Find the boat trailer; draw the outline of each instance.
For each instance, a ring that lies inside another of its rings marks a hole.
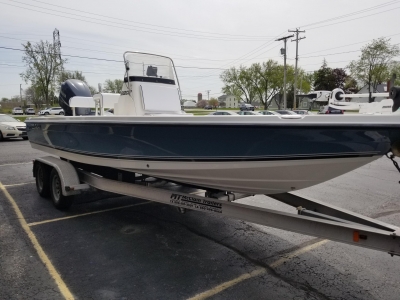
[[[60,209],[67,209],[73,202],[73,196],[84,191],[96,189],[170,205],[178,207],[181,213],[188,209],[210,213],[298,233],[313,236],[362,247],[386,252],[392,255],[400,256],[400,228],[314,199],[302,197],[291,193],[276,194],[266,196],[294,207],[299,214],[295,214],[237,203],[234,201],[253,195],[226,192],[222,191],[206,191],[191,187],[172,183],[168,183],[159,187],[146,181],[132,182],[126,182],[123,171],[113,169],[116,176],[113,180],[100,175],[94,170],[88,170],[80,165],[50,156],[34,159],[33,168],[33,174],[36,179],[36,184],[39,194],[44,197],[51,197],[55,206]]]

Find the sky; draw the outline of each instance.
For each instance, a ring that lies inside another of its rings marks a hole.
[[[222,95],[221,89],[223,85],[219,77],[224,70],[231,67],[248,66],[256,62],[262,62],[273,59],[283,64],[283,57],[279,54],[284,42],[274,40],[291,34],[287,30],[306,30],[298,37],[307,37],[299,42],[299,66],[306,71],[318,70],[325,58],[330,68],[345,68],[350,61],[358,58],[361,48],[376,38],[388,37],[394,45],[400,43],[400,29],[397,22],[400,11],[400,1],[352,0],[282,0],[278,1],[262,0],[209,0],[195,1],[191,0],[147,1],[132,0],[126,1],[62,0],[0,0],[0,98],[19,95],[21,83],[23,90],[29,87],[29,83],[24,82],[19,75],[26,69],[22,60],[22,44],[28,41],[34,43],[44,39],[52,42],[54,28],[59,29],[62,57],[68,59],[64,69],[82,71],[89,84],[96,87],[107,79],[123,79],[124,70],[122,54],[126,51],[142,51],[171,57],[175,63],[184,99],[196,99],[198,93],[203,93],[203,98],[214,97]],[[295,43],[287,40],[287,64],[295,64]]]

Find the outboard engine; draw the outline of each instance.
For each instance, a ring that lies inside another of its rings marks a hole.
[[[69,105],[69,101],[71,97],[77,96],[88,97],[92,97],[90,90],[86,83],[82,81],[75,79],[69,79],[64,82],[61,85],[60,93],[59,98],[59,104],[63,109],[65,113],[65,116],[72,116],[73,114],[72,108]],[[91,115],[91,108],[84,108],[76,107],[75,110],[75,115]]]

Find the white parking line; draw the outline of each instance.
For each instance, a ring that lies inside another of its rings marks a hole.
[[[2,185],[5,187],[11,187],[25,185],[35,183],[35,181],[31,181],[31,182],[20,183],[16,184]]]
[[[73,294],[72,294],[60,275],[43,249],[32,231],[27,224],[25,219],[16,202],[8,192],[2,183],[0,181],[0,189],[9,201],[13,208],[15,212],[22,227],[28,236],[39,257],[48,271],[51,276],[54,280],[64,298],[68,300],[73,300],[74,298]]]
[[[207,291],[198,294],[192,297],[187,300],[199,300],[206,299],[219,293],[248,279],[259,276],[268,272],[266,268],[259,268],[249,273],[246,273],[236,278],[229,281],[223,283]],[[293,258],[310,251],[327,243],[330,240],[322,240],[310,245],[301,248],[293,251],[287,254],[283,257],[275,261],[268,266],[272,268],[275,268],[283,264]]]

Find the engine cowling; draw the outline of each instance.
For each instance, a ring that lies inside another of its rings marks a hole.
[[[92,97],[90,90],[86,83],[82,81],[75,79],[69,79],[64,82],[61,85],[60,93],[59,98],[59,104],[64,110],[66,116],[72,116],[73,114],[72,108],[70,107],[69,102],[70,99],[75,96]],[[91,108],[81,108],[77,107],[75,110],[75,115],[91,115]]]

